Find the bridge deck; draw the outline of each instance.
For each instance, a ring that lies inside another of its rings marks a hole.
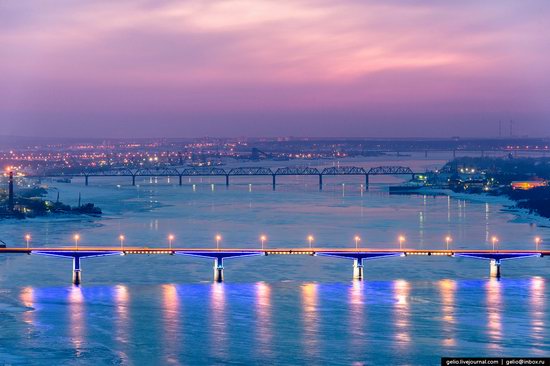
[[[446,256],[465,254],[477,254],[481,255],[496,254],[537,254],[543,256],[550,255],[550,250],[512,250],[508,249],[504,250],[478,249],[411,249],[405,248],[401,249],[387,248],[314,248],[269,248],[264,249],[258,248],[223,248],[219,249],[211,248],[187,248],[175,247],[171,248],[131,247],[99,247],[94,247],[50,247],[12,248],[0,248],[0,254],[30,254],[34,252],[45,252],[74,253],[95,252],[99,254],[103,253],[107,254],[115,252],[126,254],[173,254],[177,252],[194,253],[215,253],[226,254],[253,253],[272,255],[287,255],[291,254],[302,255],[311,255],[328,253],[335,254],[345,254],[358,253],[362,254],[379,253],[414,255],[437,255]]]

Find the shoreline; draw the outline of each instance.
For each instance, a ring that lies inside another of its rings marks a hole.
[[[498,204],[503,207],[499,210],[512,214],[517,217],[512,222],[528,223],[532,223],[542,227],[550,227],[550,218],[546,218],[535,213],[530,213],[527,209],[515,207],[517,202],[503,195],[493,196],[482,193],[483,194],[473,193],[457,193],[449,189],[425,188],[418,189],[418,194],[433,195],[431,194],[441,195],[445,195],[456,199],[460,199],[472,202],[478,202],[494,204]]]

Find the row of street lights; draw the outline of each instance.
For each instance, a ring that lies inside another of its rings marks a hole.
[[[492,235],[491,240],[493,252],[497,249],[497,245],[499,241],[498,237]],[[262,234],[259,238],[261,243],[261,250],[265,249],[265,244],[267,240],[267,236]],[[536,251],[538,251],[541,243],[542,243],[542,239],[538,236],[534,238]],[[215,237],[216,247],[219,251],[222,237],[219,233]],[[403,249],[403,245],[406,240],[406,236],[400,235],[398,239],[400,249]],[[450,250],[450,244],[453,240],[451,236],[446,236],[445,239],[446,246],[446,250]],[[175,238],[174,234],[169,234],[168,237],[169,249],[172,249],[172,245]],[[313,235],[308,235],[307,240],[308,240],[309,248],[311,249],[315,239]],[[78,245],[80,238],[80,234],[74,234],[73,237],[75,244],[76,249],[78,249]],[[361,240],[360,236],[356,235],[354,238],[355,244],[355,248],[359,250],[359,243]],[[31,235],[26,233],[25,238],[27,248],[30,248]],[[125,236],[122,234],[119,236],[120,246],[122,250],[124,247]]]

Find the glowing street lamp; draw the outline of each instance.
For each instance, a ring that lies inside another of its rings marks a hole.
[[[403,243],[404,243],[406,239],[405,236],[401,235],[398,237],[400,248],[401,250],[403,247]]]
[[[446,236],[445,240],[446,244],[446,249],[449,250],[450,241],[451,243],[452,241],[452,237],[450,236]]]
[[[27,248],[31,247],[30,246],[31,235],[30,234],[26,234],[25,236],[26,244]]]
[[[361,239],[357,234],[354,238],[355,242],[356,249],[358,249],[359,241],[360,243]]]
[[[220,242],[222,239],[221,235],[217,234],[215,237],[217,249],[219,250],[220,248]]]
[[[264,235],[261,235],[260,238],[262,251],[264,248],[264,244],[267,239],[268,238]]]
[[[121,234],[119,237],[121,248],[122,249],[124,248],[124,244],[125,236]]]
[[[493,249],[494,252],[496,249],[496,245],[498,242],[499,241],[497,237],[495,236],[494,236],[491,238]]]
[[[169,249],[172,249],[172,245],[173,241],[175,238],[175,237],[173,234],[169,234],[168,238],[169,244]]]
[[[314,240],[314,237],[311,235],[309,235],[307,239],[308,239],[310,249],[311,247],[312,249],[312,244]]]
[[[537,252],[539,249],[540,244],[542,241],[543,240],[539,237],[535,237],[535,243]]]
[[[75,242],[75,246],[77,250],[78,248],[78,243],[80,239],[80,235],[78,234],[74,234],[73,238]]]

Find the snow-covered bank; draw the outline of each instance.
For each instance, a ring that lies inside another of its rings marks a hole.
[[[513,222],[524,223],[531,223],[543,227],[550,227],[550,219],[541,216],[535,213],[530,213],[529,210],[516,207],[516,202],[505,196],[495,196],[484,194],[462,193],[458,193],[448,189],[421,188],[418,192],[418,194],[429,195],[446,195],[452,198],[466,201],[477,202],[481,202],[500,205],[503,206],[501,210],[515,215],[516,219],[512,220]]]

